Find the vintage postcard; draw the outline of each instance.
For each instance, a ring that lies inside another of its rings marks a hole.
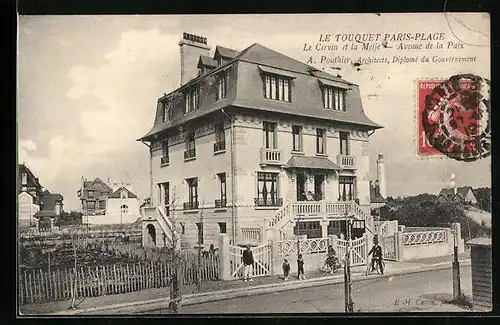
[[[492,310],[490,16],[486,13],[422,13],[376,14],[20,16],[18,46],[18,313],[20,317],[84,315],[338,313],[401,312],[476,312]]]

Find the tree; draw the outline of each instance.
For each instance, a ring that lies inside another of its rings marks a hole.
[[[56,217],[54,221],[54,225],[59,227],[63,226],[82,225],[83,221],[83,213],[76,211],[70,211],[69,213],[66,212],[62,212],[61,216]]]
[[[168,314],[176,314],[180,312],[182,299],[182,284],[183,278],[181,264],[182,266],[182,259],[179,244],[180,237],[178,233],[177,228],[175,217],[175,213],[177,205],[178,198],[176,196],[175,185],[172,189],[171,211],[173,230],[172,237],[173,251],[172,256],[173,272],[172,277],[170,283],[170,299],[168,307]]]
[[[491,195],[491,188],[487,187],[483,187],[485,188],[478,188],[473,190],[473,192],[477,200],[477,202],[476,206],[481,209],[486,211],[491,212],[492,208]]]

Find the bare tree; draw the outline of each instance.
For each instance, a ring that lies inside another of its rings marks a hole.
[[[173,272],[172,277],[170,283],[170,299],[168,309],[168,314],[176,314],[180,312],[182,300],[182,286],[183,278],[181,264],[182,266],[182,259],[181,255],[179,242],[180,238],[179,234],[177,230],[177,226],[175,218],[175,210],[176,212],[178,198],[176,197],[175,186],[172,189],[171,214],[171,218],[173,230],[172,234],[173,256],[172,255]]]
[[[200,211],[200,219],[201,237],[198,241],[198,248],[197,275],[197,288],[199,292],[201,289],[201,261],[203,248],[204,232],[203,233],[204,225],[204,215],[203,210],[204,212],[205,201],[203,201],[202,204]]]
[[[71,279],[71,305],[68,309],[76,309],[76,303],[77,287],[76,289],[77,281],[76,283],[77,275],[77,248],[75,242],[75,233],[76,231],[74,225],[73,227],[72,225],[70,235],[71,233],[71,241],[73,250],[74,258],[74,269],[73,276],[69,279]]]

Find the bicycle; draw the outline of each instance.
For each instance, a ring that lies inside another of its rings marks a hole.
[[[333,266],[330,265],[328,257],[320,268],[324,273],[328,273],[332,274],[337,272],[337,270],[341,268],[341,264],[339,259],[336,256],[335,259],[333,263]]]
[[[368,263],[367,262],[367,267],[365,271],[365,276],[367,276],[373,272],[371,269],[372,267],[372,263],[373,263],[375,267],[375,272],[376,270],[377,274],[383,274],[383,272],[385,269],[385,263],[382,257],[374,257],[371,259],[373,260]],[[378,263],[377,260],[380,260],[381,263]],[[379,268],[382,267],[382,269]],[[374,260],[374,264],[373,262]]]

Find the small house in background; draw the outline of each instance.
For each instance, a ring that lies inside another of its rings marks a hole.
[[[34,217],[37,221],[40,230],[50,231],[53,228],[55,219],[63,214],[63,196],[58,193],[51,193],[47,190],[45,190],[42,195],[41,200],[40,210],[34,214]]]
[[[40,210],[40,207],[43,189],[38,179],[28,167],[24,163],[18,165],[18,178],[17,189],[19,210],[18,211],[19,226],[32,226],[36,225],[36,221],[33,215]]]
[[[476,238],[467,242],[471,247],[472,284],[473,298],[473,305],[474,309],[479,309],[487,311],[492,311],[492,263],[491,238]]]
[[[443,188],[438,195],[436,199],[436,203],[453,202],[464,204],[476,204],[477,200],[473,192],[472,187],[468,186],[461,187]]]
[[[81,188],[77,191],[77,195],[81,202],[81,211],[83,214],[83,222],[93,225],[114,224],[129,224],[135,222],[140,216],[140,201],[136,194],[132,193],[132,188],[130,183],[112,182],[108,179],[107,183],[98,178],[90,181],[82,177]]]

